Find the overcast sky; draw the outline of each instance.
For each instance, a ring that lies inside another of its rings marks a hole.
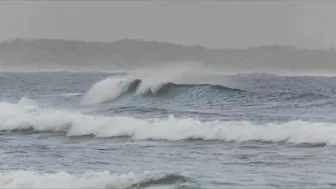
[[[188,1],[179,2],[175,1],[130,1],[126,2],[116,1],[101,1],[97,2],[91,1],[52,2],[44,1],[6,1],[0,2],[0,40],[7,40],[13,38],[50,38],[73,39],[96,41],[112,41],[127,38],[164,41],[182,44],[199,44],[211,47],[242,47],[269,44],[291,45],[312,48],[325,48],[336,47],[336,1],[319,1],[275,1],[271,2],[261,1]]]

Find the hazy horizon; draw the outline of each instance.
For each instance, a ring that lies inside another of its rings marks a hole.
[[[76,40],[66,40],[46,39],[32,40],[17,39],[0,43],[0,65],[2,71],[15,71],[28,72],[45,71],[108,72],[119,70],[146,69],[151,69],[155,68],[163,70],[170,66],[177,70],[186,66],[197,68],[201,71],[228,73],[264,73],[302,75],[308,74],[313,75],[335,75],[336,71],[336,52],[334,49],[330,50],[320,50],[304,49],[288,46],[271,45],[267,46],[259,46],[247,48],[207,48],[200,45],[189,46],[178,44],[154,41],[138,40],[120,40],[112,42],[88,42]]]
[[[186,2],[166,1],[130,1],[126,2],[114,1],[44,2],[16,2],[2,1],[0,5],[0,22],[2,29],[0,36],[0,70],[39,71],[51,70],[56,71],[79,71],[83,70],[94,71],[104,71],[114,69],[133,69],[173,64],[183,64],[192,62],[196,65],[202,64],[214,70],[218,69],[228,72],[269,72],[280,74],[285,72],[304,73],[336,73],[336,54],[334,50],[336,46],[336,27],[334,26],[336,2],[321,1],[317,2],[305,1],[255,1],[251,2],[241,1],[237,2],[199,1]],[[41,41],[41,39],[55,39],[55,41],[42,44],[31,42],[31,40]],[[20,44],[9,41],[15,39],[28,39],[29,43]],[[124,39],[130,39],[128,44]]]

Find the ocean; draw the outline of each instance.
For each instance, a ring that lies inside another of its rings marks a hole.
[[[336,77],[328,76],[291,76],[257,73],[226,74],[206,72],[184,72],[161,69],[157,70],[97,73],[44,72],[28,73],[0,72],[0,160],[0,188],[96,188],[119,189],[211,189],[236,188],[252,189],[271,188],[336,188]]]

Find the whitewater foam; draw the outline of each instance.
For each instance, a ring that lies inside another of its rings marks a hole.
[[[100,103],[105,101],[112,100],[118,97],[122,94],[127,91],[127,87],[129,86],[130,82],[130,81],[123,78],[108,78],[94,84],[85,95],[81,100],[81,104],[93,104]]]
[[[317,122],[293,121],[279,124],[273,123],[261,124],[257,124],[246,121],[208,121],[206,122],[191,118],[177,118],[170,116],[165,119],[142,119],[126,116],[106,116],[88,115],[77,111],[65,110],[58,110],[38,107],[34,101],[25,99],[16,104],[13,104],[4,102],[0,103],[0,130],[21,130],[32,129],[36,131],[46,131],[50,132],[59,131],[66,133],[67,136],[73,136],[92,135],[98,137],[130,137],[135,140],[146,140],[150,139],[159,140],[170,140],[172,141],[190,139],[211,140],[217,140],[241,142],[258,140],[259,141],[276,142],[283,141],[296,144],[307,143],[312,144],[321,143],[325,143],[329,145],[336,145],[336,123]]]
[[[86,189],[95,188],[116,188],[120,189],[133,188],[140,188],[155,185],[171,185],[177,183],[185,182],[188,180],[183,176],[174,174],[152,173],[148,173],[136,174],[132,173],[122,174],[115,174],[108,171],[98,172],[91,172],[79,174],[71,174],[67,172],[47,173],[41,173],[33,171],[26,171],[23,170],[19,171],[12,171],[0,172],[0,188],[26,189],[27,188],[35,189],[42,188],[76,188],[81,189],[88,188]]]
[[[94,104],[112,100],[118,97],[127,91],[131,84],[139,80],[140,84],[136,88],[135,94],[143,94],[149,92],[155,93],[165,84],[169,82],[174,80],[174,76],[181,75],[183,72],[165,74],[160,72],[159,75],[157,71],[150,71],[152,72],[146,71],[134,71],[125,76],[114,77],[110,77],[96,83],[92,86],[82,99],[81,104]]]

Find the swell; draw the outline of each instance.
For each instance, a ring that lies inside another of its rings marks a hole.
[[[191,181],[192,180],[188,178],[181,175],[175,174],[168,174],[157,178],[153,178],[145,180],[140,181],[131,185],[128,189],[145,188],[147,188],[156,185],[170,185],[179,183],[183,183]]]
[[[216,89],[221,90],[224,92],[247,92],[247,91],[240,89],[232,88],[216,84],[217,85],[207,84],[178,84],[170,82],[166,82],[168,83],[163,83],[161,87],[157,92],[168,90],[172,90],[178,88],[186,88],[203,87],[208,87],[212,89]],[[135,86],[135,90],[137,87],[139,86]],[[150,90],[149,92],[151,92]],[[141,85],[141,82],[140,83]]]
[[[163,95],[178,89],[192,89],[190,90],[197,88],[208,88],[210,92],[211,91],[214,90],[218,90],[224,93],[227,92],[248,92],[246,91],[241,89],[237,89],[224,86],[216,84],[217,85],[207,84],[180,84],[171,82],[167,82],[165,83],[160,83],[160,85],[155,88],[149,88],[145,90],[142,90],[140,93],[146,95]],[[140,87],[143,82],[141,79],[135,79],[129,84],[125,93],[135,93],[139,92]]]

